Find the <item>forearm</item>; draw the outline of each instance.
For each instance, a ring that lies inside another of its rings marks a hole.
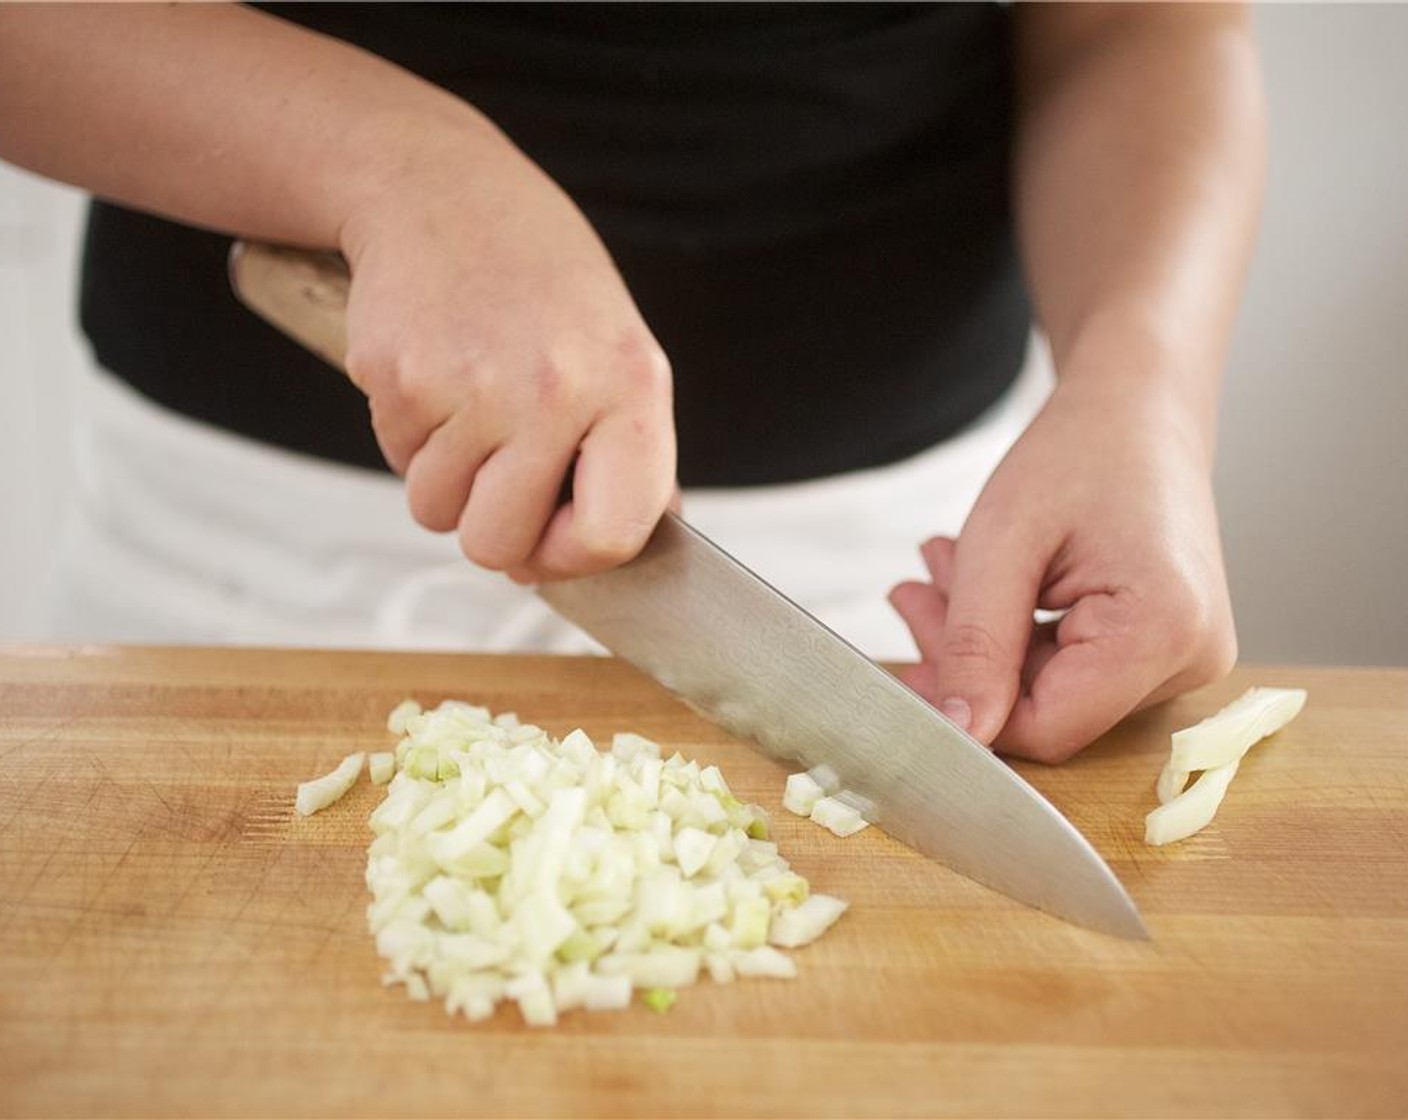
[[[1040,324],[1050,339],[1059,376],[1119,385],[1150,384],[1164,399],[1184,403],[1210,456],[1222,359],[1256,225],[1263,168],[1263,112],[1256,57],[1244,13],[1202,6],[1024,5],[1017,12],[1020,119],[1015,176],[1020,245]]]
[[[501,144],[499,133],[473,109],[426,82],[368,53],[250,9],[228,5],[0,5],[0,157],[123,203],[194,224],[243,235],[320,247],[337,247],[350,216],[408,174],[449,175],[476,144]]]

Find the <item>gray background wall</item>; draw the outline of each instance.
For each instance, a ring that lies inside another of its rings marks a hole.
[[[1270,182],[1262,234],[1228,367],[1216,479],[1244,660],[1408,665],[1408,181],[1408,70],[1401,61],[1408,35],[1408,6],[1269,6],[1256,12],[1272,114]],[[82,197],[0,164],[0,639],[39,635],[38,601],[71,479],[67,437],[69,376],[86,359],[73,324],[73,279]]]
[[[1260,243],[1230,357],[1216,476],[1232,586],[1245,658],[1303,662],[1408,664],[1408,257],[1408,72],[1401,55],[1408,38],[1408,7],[1318,5],[1262,7],[1257,14],[1270,104],[1270,178]]]

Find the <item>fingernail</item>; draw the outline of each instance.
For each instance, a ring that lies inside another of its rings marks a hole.
[[[970,727],[972,719],[972,712],[969,704],[961,698],[955,697],[950,697],[943,700],[939,706],[940,712],[965,731]]]

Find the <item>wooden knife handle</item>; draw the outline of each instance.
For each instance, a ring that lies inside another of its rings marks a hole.
[[[240,301],[263,319],[340,370],[345,370],[346,349],[346,314],[351,275],[341,254],[237,240],[231,248],[228,267],[231,285]],[[571,500],[573,472],[569,470],[564,477],[558,500],[559,506]]]
[[[350,277],[346,263],[339,254],[237,240],[230,253],[229,270],[231,284],[240,301],[265,320],[337,368],[344,369],[346,353],[346,314]]]

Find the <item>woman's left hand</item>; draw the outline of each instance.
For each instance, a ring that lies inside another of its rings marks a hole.
[[[935,537],[921,549],[933,583],[903,582],[890,595],[918,645],[922,663],[900,670],[901,679],[984,742],[1002,752],[1051,763],[1070,757],[1135,710],[1221,678],[1236,661],[1236,642],[1211,487],[1207,436],[1178,401],[1136,378],[1064,381],[988,482],[957,540]],[[1035,611],[1063,612],[1057,620],[1034,621]]]

